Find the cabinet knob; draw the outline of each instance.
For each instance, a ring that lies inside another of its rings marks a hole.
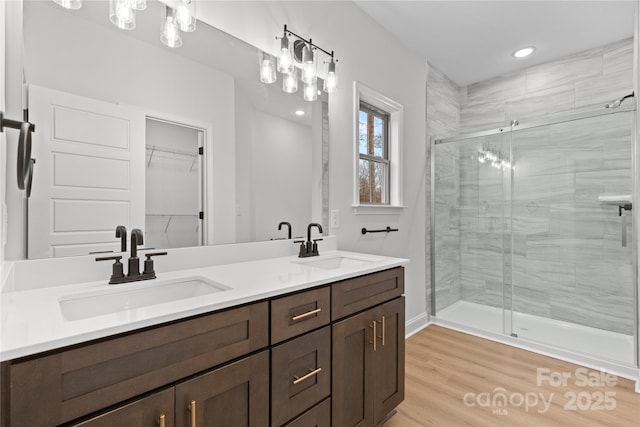
[[[190,403],[189,407],[188,407],[190,411],[190,415],[191,427],[196,427],[196,401],[194,400],[193,399]]]
[[[369,341],[373,346],[373,352],[377,351],[377,320],[373,320],[371,325],[368,327],[372,328],[372,339],[373,340]]]
[[[321,312],[322,310],[321,308],[317,308],[317,309],[312,310],[298,315],[292,316],[292,321],[295,321],[311,316]]]
[[[294,376],[293,384],[295,385],[311,377],[316,375],[323,370],[320,367],[314,370],[310,369],[309,370],[310,372],[305,375],[301,377]]]
[[[385,328],[385,318],[383,315],[381,318],[380,324],[381,322],[381,333],[380,337],[382,346],[385,346],[386,331]]]

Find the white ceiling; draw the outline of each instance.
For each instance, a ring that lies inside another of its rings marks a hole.
[[[633,17],[635,5],[634,0],[546,1],[503,0],[499,1],[478,0],[474,1],[441,0],[403,1],[376,1],[356,0],[355,3],[383,27],[460,85],[465,85],[545,62],[594,47],[598,47],[633,35]],[[532,45],[536,46],[537,51],[528,58],[516,60],[511,55],[516,49]]]

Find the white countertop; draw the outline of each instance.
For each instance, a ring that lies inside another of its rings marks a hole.
[[[2,321],[1,325],[0,360],[5,361],[112,335],[263,299],[406,264],[408,260],[404,259],[339,251],[329,251],[318,257],[300,258],[293,256],[235,263],[195,269],[158,273],[157,279],[118,285],[108,285],[108,279],[100,281],[2,293],[1,308]],[[61,310],[60,301],[91,295],[123,292],[146,289],[153,294],[153,288],[166,282],[195,277],[218,283],[230,289],[214,293],[74,320],[65,320]],[[311,265],[319,261],[340,258],[349,258],[345,265],[328,268]]]

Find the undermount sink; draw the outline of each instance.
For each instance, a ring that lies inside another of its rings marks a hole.
[[[221,292],[232,289],[224,285],[206,279],[202,277],[190,277],[171,281],[153,282],[139,282],[126,285],[117,285],[107,290],[81,294],[74,294],[61,297],[59,303],[64,320],[71,321],[89,318],[107,314],[116,313],[149,306]],[[117,286],[127,286],[121,289]]]
[[[357,257],[337,255],[325,258],[315,259],[308,259],[297,261],[297,263],[307,265],[307,266],[330,270],[331,269],[345,268],[364,265],[376,261],[376,259],[370,259]]]

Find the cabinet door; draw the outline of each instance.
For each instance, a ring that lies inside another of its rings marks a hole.
[[[333,376],[332,393],[332,423],[333,427],[373,426],[373,386],[371,382],[373,371],[373,348],[375,336],[373,326],[375,318],[370,310],[333,324],[333,339],[332,372]]]
[[[331,328],[327,326],[319,330],[306,334],[273,348],[271,353],[272,359],[271,383],[272,419],[272,427],[281,426],[331,394]]]
[[[139,400],[88,420],[77,424],[73,424],[73,427],[102,427],[125,426],[154,427],[174,427],[174,389],[170,388]]]
[[[384,304],[374,309],[377,326],[377,344],[374,356],[373,390],[374,424],[379,425],[389,413],[404,400],[405,316],[405,298],[401,297]]]
[[[267,350],[197,377],[176,386],[176,427],[182,427],[244,427],[260,427],[269,425],[269,354]]]

